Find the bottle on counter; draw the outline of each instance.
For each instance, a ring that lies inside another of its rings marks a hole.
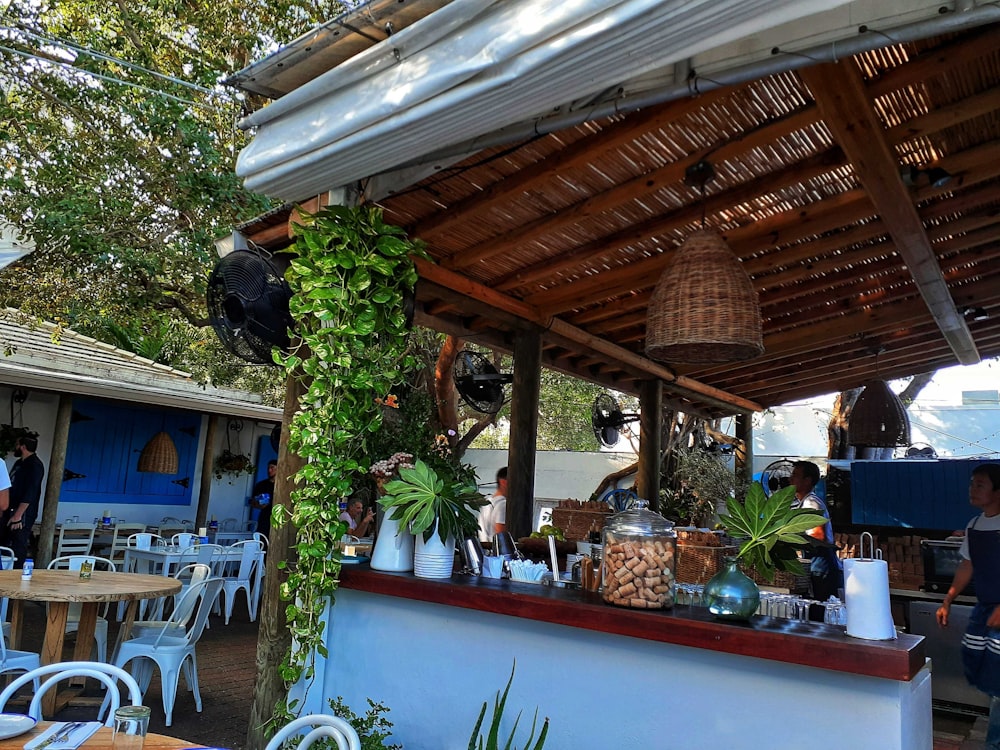
[[[22,568],[22,580],[30,580],[32,577],[34,566],[34,562],[32,558],[28,558],[24,560]]]
[[[672,523],[660,515],[646,509],[647,502],[640,499],[634,508],[611,516],[602,532],[602,596],[605,602],[618,606],[647,609],[671,608],[674,604],[676,535]]]

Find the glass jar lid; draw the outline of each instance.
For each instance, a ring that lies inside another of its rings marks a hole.
[[[636,535],[663,536],[675,536],[674,524],[663,516],[647,509],[648,503],[645,499],[639,499],[631,509],[613,515],[607,520],[606,528],[613,532]]]

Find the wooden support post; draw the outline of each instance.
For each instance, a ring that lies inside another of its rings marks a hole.
[[[59,505],[67,448],[69,431],[72,415],[72,396],[67,393],[60,394],[52,442],[52,448],[47,475],[36,563],[39,569],[45,568],[53,557],[53,541],[58,517]]]
[[[216,437],[220,416],[212,413],[209,417],[202,457],[202,465],[199,486],[199,496],[195,524],[195,529],[207,527],[207,518],[211,492],[213,465]]]
[[[535,457],[538,417],[538,406],[540,387],[542,343],[540,330],[535,327],[518,331],[515,335],[514,352],[514,365],[511,404],[511,424],[508,460],[508,487],[510,495],[507,501],[506,516],[506,529],[517,539],[531,533],[534,492]]]
[[[205,522],[208,517],[208,504],[212,497],[212,457],[215,453],[215,437],[219,430],[219,414],[208,414],[208,428],[205,432],[205,446],[201,453],[201,476],[198,482],[198,508],[195,512],[194,528],[198,529],[209,525]]]
[[[276,704],[288,696],[279,668],[291,646],[291,636],[288,630],[284,604],[280,596],[280,587],[287,578],[287,570],[279,568],[279,564],[288,563],[293,568],[296,557],[294,546],[296,538],[294,525],[287,522],[271,526],[260,610],[256,661],[257,676],[247,735],[247,750],[262,750],[267,742],[263,727],[272,718]],[[304,465],[304,460],[288,451],[289,426],[299,406],[299,400],[306,390],[306,386],[293,376],[289,376],[286,382],[285,402],[272,507],[281,506],[291,511],[290,495],[295,483],[291,480]]]
[[[663,390],[660,380],[646,380],[639,385],[640,415],[640,442],[635,490],[641,498],[648,500],[650,510],[657,511],[659,503],[659,496],[662,442],[662,416],[663,412],[662,397]]]
[[[741,413],[736,415],[736,435],[738,442],[735,454],[735,465],[738,494],[740,498],[739,488],[748,486],[753,479],[753,466],[754,462],[753,449],[753,413]]]

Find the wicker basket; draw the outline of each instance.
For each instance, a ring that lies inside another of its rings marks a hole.
[[[740,570],[759,585],[788,589],[791,594],[801,596],[810,595],[810,578],[808,574],[798,575],[780,570],[776,571],[773,581],[769,581],[755,571],[741,565]]]
[[[176,474],[178,470],[178,454],[175,446],[168,433],[161,431],[152,437],[141,452],[137,467],[138,472],[144,472],[168,474]]]
[[[671,262],[659,279],[647,311],[645,352],[656,361],[703,363],[735,361],[758,357],[763,351],[760,311],[757,292],[740,261],[717,233],[703,229],[693,232],[675,252]]]
[[[679,543],[677,547],[676,580],[681,583],[706,584],[722,566],[724,558],[736,555],[738,550],[736,546],[706,546],[685,544]]]
[[[610,510],[565,508],[554,508],[552,512],[552,525],[562,529],[566,540],[587,540],[588,535],[592,528],[600,531],[606,523],[607,519],[611,514]]]

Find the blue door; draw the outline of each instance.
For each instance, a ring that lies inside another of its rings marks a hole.
[[[74,399],[73,415],[69,435],[63,485],[59,502],[120,503],[190,505],[201,418],[196,412],[150,409],[87,399]],[[153,436],[160,431],[167,432],[178,450],[178,474],[172,475],[137,472],[137,464],[142,449]]]

